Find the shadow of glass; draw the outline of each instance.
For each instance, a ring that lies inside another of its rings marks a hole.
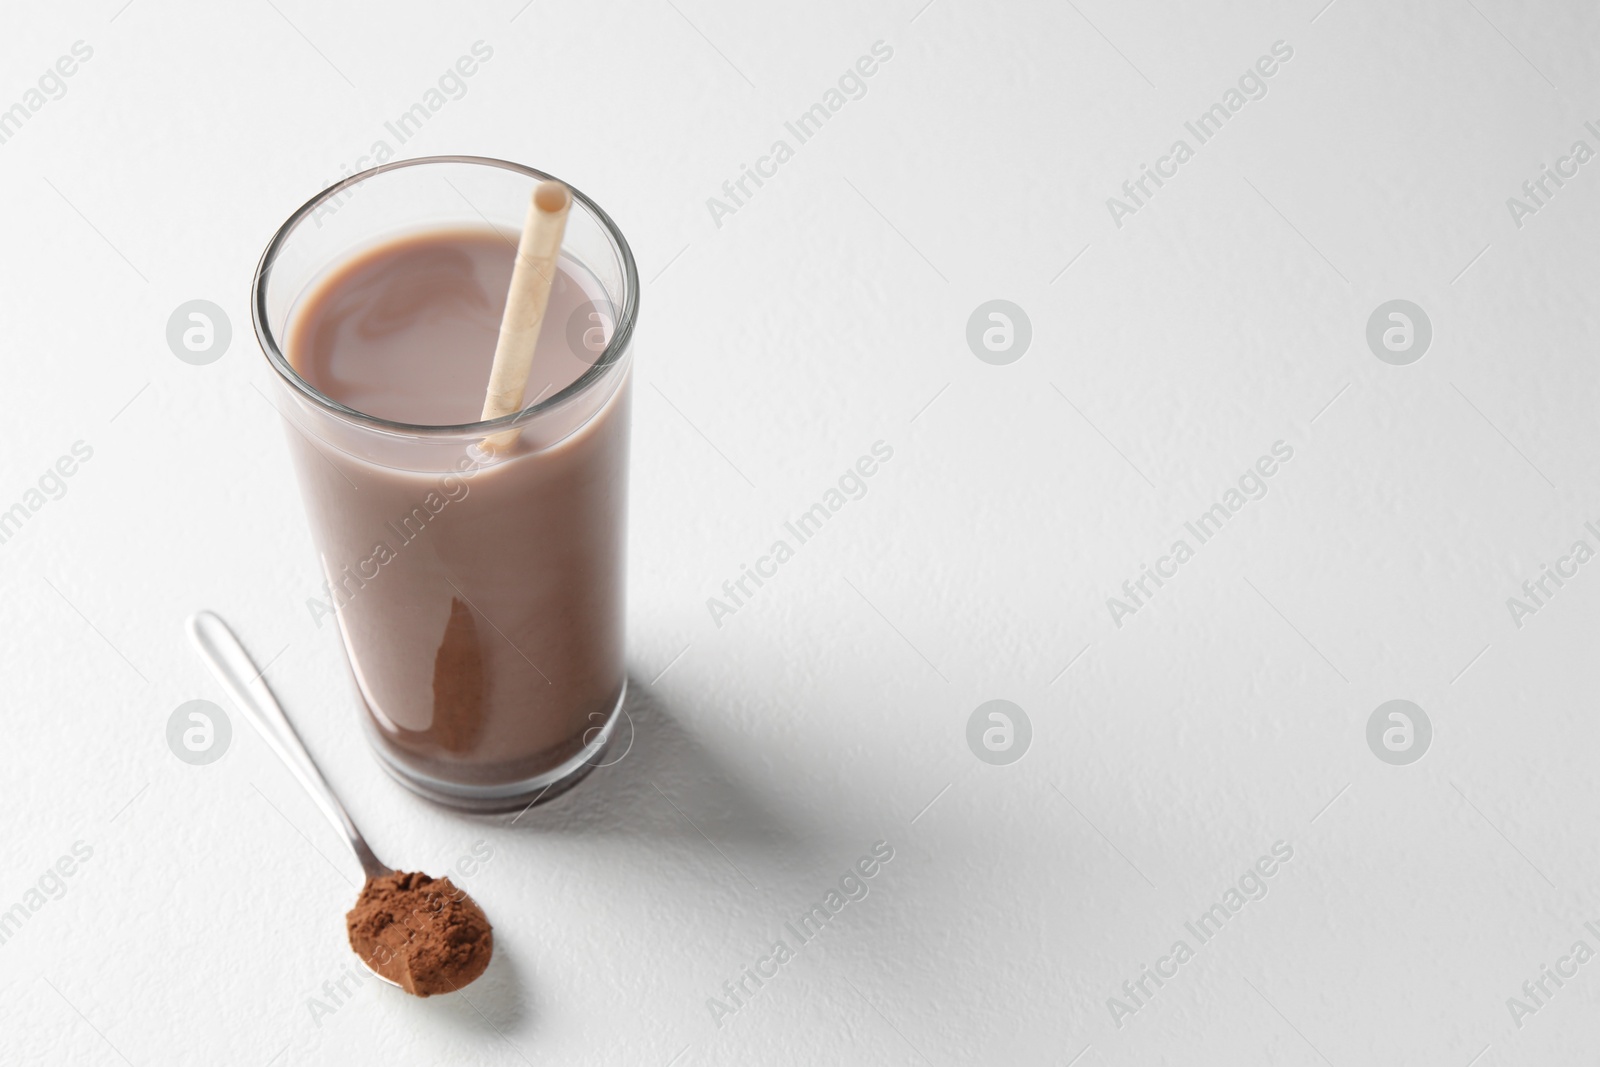
[[[767,795],[745,783],[687,731],[676,714],[638,677],[630,677],[629,690],[614,737],[599,766],[583,781],[549,802],[502,819],[519,830],[535,834],[581,834],[647,836],[655,838],[704,837],[718,843],[782,850],[792,841],[794,828],[785,814],[772,808]]]

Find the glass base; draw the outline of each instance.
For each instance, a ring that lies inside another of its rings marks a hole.
[[[620,693],[605,723],[585,748],[557,767],[526,780],[491,786],[477,786],[440,780],[399,765],[369,736],[369,746],[385,771],[399,783],[418,795],[443,806],[472,813],[491,814],[522,810],[555,798],[574,786],[600,764],[612,739],[627,696],[629,681],[625,677]]]

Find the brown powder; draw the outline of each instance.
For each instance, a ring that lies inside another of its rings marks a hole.
[[[427,996],[456,991],[481,976],[489,964],[493,949],[492,929],[483,911],[465,892],[456,888],[448,878],[436,880],[423,873],[395,872],[367,881],[354,908],[347,913],[347,930],[351,947],[376,973],[397,983],[409,994]]]

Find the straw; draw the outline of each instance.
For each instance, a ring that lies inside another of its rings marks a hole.
[[[544,181],[534,188],[519,242],[481,418],[484,422],[520,411],[548,303],[572,198],[568,189],[558,181]],[[521,430],[510,429],[486,438],[483,446],[486,451],[505,450],[515,442]]]

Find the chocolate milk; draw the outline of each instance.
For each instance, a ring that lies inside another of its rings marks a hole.
[[[293,429],[289,436],[336,618],[381,756],[408,776],[491,789],[529,782],[570,762],[608,724],[624,688],[623,621],[626,484],[630,388],[626,373],[558,397],[587,374],[611,334],[612,311],[603,289],[581,265],[562,257],[524,400],[551,404],[508,453],[488,457],[473,446],[482,435],[465,433],[431,446],[433,459],[419,465],[403,428],[392,433],[392,449],[348,450]],[[479,420],[515,253],[516,234],[456,229],[421,232],[384,243],[340,264],[302,295],[290,318],[285,352],[296,373],[322,394],[365,415],[419,427],[457,426]]]

